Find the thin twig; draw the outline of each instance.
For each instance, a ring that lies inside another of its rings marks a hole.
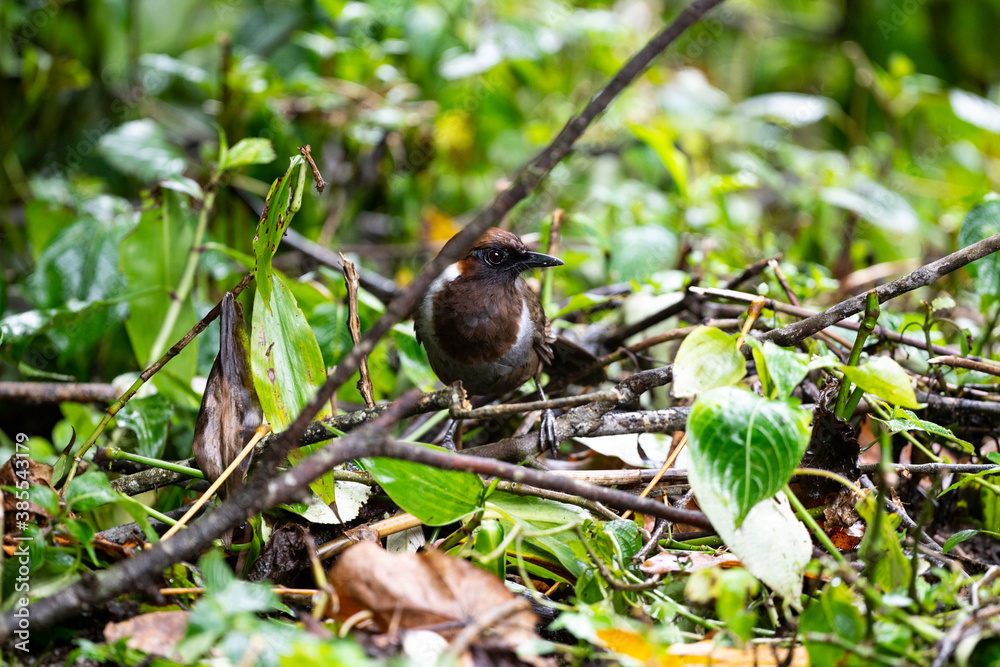
[[[216,480],[211,484],[209,488],[167,532],[162,536],[161,541],[165,541],[174,535],[194,515],[223,484],[230,475],[235,471],[246,456],[252,452],[254,447],[260,439],[270,431],[270,427],[267,423],[258,428],[254,435],[243,449]]]
[[[311,154],[311,146],[308,144],[299,148],[300,152],[306,160],[313,172],[315,187],[318,193],[323,193],[326,187],[326,183],[322,177],[320,172]]]
[[[926,362],[929,364],[939,364],[973,370],[995,376],[1000,376],[1000,365],[984,361],[978,361],[963,357],[950,355],[931,358]]]
[[[615,389],[604,391],[540,401],[494,405],[473,409],[466,409],[454,406],[450,409],[449,416],[453,419],[460,419],[464,420],[494,417],[511,414],[516,414],[540,410],[573,407],[585,404],[599,402],[618,402],[621,398],[621,394]]]
[[[651,490],[655,487],[666,472],[673,464],[677,457],[684,448],[687,442],[687,434],[685,433],[679,442],[670,453],[662,466],[639,495],[642,497],[648,496]],[[631,511],[626,511],[621,518],[626,519],[631,515]]]
[[[347,291],[348,313],[348,326],[353,343],[357,345],[361,338],[358,299],[359,278],[355,265],[341,253],[340,254]],[[364,400],[367,407],[371,408],[375,406],[373,390],[368,364],[367,354],[360,359],[360,378],[357,387]]]
[[[118,397],[118,390],[110,383],[41,382],[21,382],[1,381],[0,386],[0,401],[35,403],[87,402],[104,401],[115,401]]]
[[[800,304],[785,275],[780,267],[780,265],[776,259],[768,259],[768,265],[771,269],[792,305],[798,307]]]

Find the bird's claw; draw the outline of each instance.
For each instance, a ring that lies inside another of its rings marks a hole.
[[[559,446],[559,442],[556,430],[556,419],[552,409],[546,409],[542,411],[540,430],[540,448],[543,450],[548,448],[554,457],[558,454]]]
[[[451,452],[456,452],[457,448],[455,439],[455,435],[458,429],[459,420],[453,420],[451,424],[446,431],[441,442],[441,446]]]

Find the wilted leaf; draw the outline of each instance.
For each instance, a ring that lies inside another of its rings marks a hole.
[[[201,469],[209,480],[216,480],[234,460],[262,423],[262,411],[250,373],[248,343],[242,307],[228,291],[222,299],[220,321],[220,349],[209,376],[196,424],[192,449]],[[247,456],[224,483],[222,489],[225,494],[233,494],[242,484],[251,459]]]
[[[715,388],[733,385],[746,375],[746,362],[735,346],[736,337],[727,334],[716,328],[701,326],[692,331],[684,340],[678,349],[673,368],[673,394],[678,397],[693,396]]]
[[[855,384],[860,387],[866,392],[874,395],[894,405],[915,409],[920,407],[916,399],[909,377],[900,365],[891,358],[883,356],[875,356],[858,366],[852,366],[840,365],[840,370]]]
[[[255,275],[257,290],[261,295],[265,309],[270,310],[270,302],[272,286],[272,258],[291,219],[294,215],[293,206],[293,195],[303,187],[306,170],[305,160],[300,154],[290,158],[290,165],[284,174],[274,181],[269,191],[253,243],[255,260]],[[297,182],[293,183],[297,168],[299,169]]]
[[[662,552],[644,561],[638,568],[646,574],[664,574],[672,572],[680,572],[691,573],[714,566],[735,567],[741,564],[738,558],[730,553],[717,554],[694,551],[684,554],[673,552]]]
[[[782,648],[773,649],[768,645],[753,644],[749,643],[742,649],[722,647],[714,639],[707,639],[689,644],[677,643],[672,645],[658,663],[662,667],[689,667],[693,665],[712,665],[716,667],[744,667],[750,665],[757,667],[810,667],[807,651],[799,645],[792,649]]]
[[[783,492],[756,504],[737,527],[736,515],[725,498],[717,493],[712,483],[702,477],[693,465],[689,470],[689,480],[701,508],[725,543],[748,571],[780,595],[793,607],[799,609],[803,575],[812,555],[812,543],[808,531],[795,517]],[[782,545],[779,550],[774,545]]]
[[[806,449],[810,434],[808,413],[783,401],[764,399],[741,389],[726,387],[703,393],[693,405],[688,422],[688,438],[692,469],[697,469],[699,478],[724,500],[738,526],[756,503],[777,493],[788,481]]]
[[[370,611],[376,624],[385,633],[390,627],[404,629],[443,625],[438,633],[451,639],[466,625],[499,606],[509,604],[516,599],[496,577],[464,561],[433,550],[420,554],[390,554],[375,544],[362,542],[347,549],[330,571],[330,579],[341,601],[336,617],[343,620],[361,611]],[[480,638],[477,642],[483,646],[514,651],[521,643],[537,639],[534,629],[537,619],[527,604],[525,609],[508,616],[491,627],[491,633]]]
[[[19,524],[18,511],[26,511],[41,523],[47,521],[59,512],[58,496],[51,485],[53,470],[51,466],[27,457],[12,457],[0,467],[0,487],[12,487],[28,494],[28,509],[18,510],[19,494],[4,490],[1,492],[3,501],[3,526],[6,533],[18,532],[23,526]]]

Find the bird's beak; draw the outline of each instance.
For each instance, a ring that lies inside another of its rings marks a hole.
[[[527,252],[522,255],[521,264],[529,268],[536,268],[552,267],[564,265],[564,261],[552,256],[535,252]]]

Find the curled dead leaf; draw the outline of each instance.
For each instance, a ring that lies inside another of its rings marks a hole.
[[[403,630],[433,630],[450,641],[455,639],[464,628],[476,623],[495,609],[516,599],[496,577],[463,560],[435,551],[413,554],[390,554],[372,542],[360,542],[347,549],[330,571],[329,578],[339,596],[340,604],[335,618],[344,620],[362,611],[370,612],[374,623],[382,633],[392,628]],[[473,643],[474,647],[512,652],[522,643],[538,638],[535,632],[536,615],[528,609],[520,609],[485,628]]]
[[[664,574],[672,572],[681,572],[690,573],[718,565],[724,567],[737,567],[741,565],[739,559],[731,553],[715,554],[700,552],[690,552],[681,554],[673,552],[663,552],[652,557],[640,565],[640,570],[647,574]]]
[[[228,291],[222,300],[220,322],[220,349],[209,375],[198,418],[192,448],[200,467],[209,479],[214,482],[237,456],[262,423],[263,413],[254,387],[250,369],[249,344],[241,306]],[[250,463],[249,456],[225,482],[222,488],[223,495],[231,494],[241,486]]]

